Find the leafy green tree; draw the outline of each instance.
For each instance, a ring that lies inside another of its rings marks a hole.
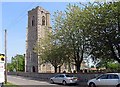
[[[64,45],[66,50],[65,51],[66,54],[71,61],[76,67],[76,71],[78,72],[80,71],[80,67],[82,62],[84,58],[87,58],[90,52],[88,51],[89,49],[88,50],[89,46],[87,44],[89,43],[87,34],[88,32],[88,30],[84,23],[85,22],[87,18],[85,17],[86,15],[86,10],[81,10],[83,9],[76,5],[71,5],[69,4],[67,8],[67,9],[64,14],[66,15],[62,18],[61,19],[63,23],[61,26],[59,24],[60,28],[59,26],[60,29],[58,29],[58,36],[60,43]]]
[[[90,36],[90,41],[92,50],[91,54],[92,53],[94,58],[107,58],[111,59],[111,58],[119,62],[120,64],[120,2],[115,2],[111,3],[106,3],[102,4],[100,3],[96,5],[91,5],[90,9],[88,6],[88,10],[89,10],[92,12],[88,14],[94,16],[90,18],[88,22],[89,26],[89,30],[91,30],[91,32],[94,32],[89,34]]]
[[[7,70],[9,71],[13,71],[14,69],[13,65],[11,63],[7,63]]]
[[[112,63],[108,63],[108,69],[110,69],[112,71],[120,72],[120,64],[115,62],[110,62]]]
[[[11,71],[15,70],[14,69],[18,71],[24,71],[25,67],[25,59],[24,55],[17,55],[14,57],[12,57],[12,60],[10,64],[9,65],[11,66],[8,66],[8,69]]]
[[[113,60],[115,62],[113,59],[106,58],[99,60],[100,61],[96,64],[96,68],[100,69],[98,68],[104,68],[108,69],[108,64],[113,63]]]
[[[39,59],[41,63],[41,64],[46,63],[51,63],[53,65],[55,73],[57,73],[57,68],[61,67],[62,66],[64,61],[63,60],[64,56],[64,52],[63,50],[62,52],[63,48],[57,41],[55,37],[55,32],[53,35],[53,32],[51,32],[47,30],[46,29],[46,33],[45,37],[41,38],[40,41],[41,42],[38,42],[34,49],[35,52],[38,53]]]

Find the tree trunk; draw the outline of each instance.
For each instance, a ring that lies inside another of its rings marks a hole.
[[[59,66],[59,73],[61,73],[61,66]]]
[[[68,72],[72,73],[71,72],[71,70],[70,61],[68,61]]]
[[[77,62],[76,65],[76,71],[79,72],[80,72],[80,62]]]
[[[56,74],[57,72],[57,66],[54,66],[54,70]]]
[[[118,43],[116,46],[116,50],[118,51],[118,56],[120,59],[120,47]],[[120,43],[120,41],[118,42],[119,43]]]

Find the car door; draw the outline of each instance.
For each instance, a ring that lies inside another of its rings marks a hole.
[[[107,85],[117,85],[118,84],[119,76],[116,74],[108,74],[108,80],[106,82]]]
[[[108,74],[104,74],[104,75],[99,76],[101,77],[96,78],[95,84],[98,85],[106,85],[107,75]]]
[[[64,79],[65,76],[64,75],[60,75],[59,82],[62,83]]]
[[[52,80],[56,83],[60,83],[59,82],[60,75],[59,75],[55,76],[56,77]]]

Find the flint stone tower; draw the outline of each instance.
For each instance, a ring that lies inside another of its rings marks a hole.
[[[38,42],[39,42],[40,38],[44,37],[45,35],[45,28],[50,29],[51,29],[50,22],[50,14],[49,12],[45,10],[41,7],[37,6],[39,7],[36,7],[36,8],[29,11],[28,12],[28,24],[27,31],[26,46],[26,50],[25,65],[25,71],[28,72],[42,72],[41,65],[40,66],[38,59],[39,61],[39,58],[37,54],[36,52],[35,54],[34,50],[33,52],[35,44]]]

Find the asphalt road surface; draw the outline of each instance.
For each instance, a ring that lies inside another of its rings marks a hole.
[[[13,76],[9,75],[7,76],[8,80],[7,78],[8,82],[9,82],[13,84],[18,85],[20,87],[77,87],[79,86],[77,85],[76,86],[72,85],[64,86],[60,84],[50,84],[49,82],[41,81],[34,80],[30,78],[27,78],[19,76]],[[80,86],[78,87],[83,87],[85,86]]]

